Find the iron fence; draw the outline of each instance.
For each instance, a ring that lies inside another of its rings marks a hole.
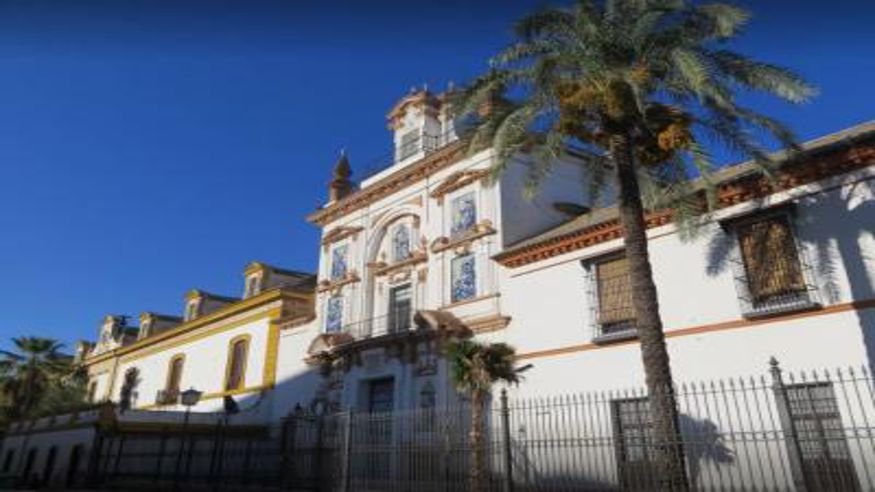
[[[613,390],[536,398],[515,398],[501,391],[483,408],[482,439],[473,441],[471,407],[465,400],[451,406],[376,413],[349,411],[321,415],[297,410],[279,426],[263,429],[259,435],[228,434],[220,425],[213,431],[191,434],[107,435],[102,443],[97,475],[102,483],[184,484],[187,489],[199,484],[216,489],[235,490],[243,486],[321,491],[471,491],[470,474],[478,452],[482,459],[481,491],[653,490],[663,488],[659,451],[669,445],[680,449],[686,485],[690,490],[773,490],[840,491],[875,490],[875,395],[871,373],[865,369],[784,374],[776,361],[759,376],[680,384],[674,389],[678,434],[668,443],[654,434],[652,412],[645,389]]]

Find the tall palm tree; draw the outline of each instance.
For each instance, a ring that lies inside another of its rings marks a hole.
[[[0,350],[0,355],[4,356],[0,363],[0,389],[10,403],[10,415],[15,418],[28,415],[36,406],[41,396],[49,385],[57,382],[71,371],[71,358],[60,352],[63,345],[52,339],[36,337],[20,337],[12,339],[16,352]]]
[[[469,441],[472,451],[472,462],[469,488],[470,492],[481,492],[485,485],[485,454],[484,445],[485,433],[484,408],[493,385],[499,381],[514,383],[519,382],[519,376],[515,368],[515,348],[503,343],[482,344],[469,339],[450,341],[446,348],[446,356],[448,361],[452,379],[458,391],[468,396],[470,400],[471,418]]]
[[[718,144],[741,156],[753,158],[767,174],[773,166],[765,147],[772,141],[788,148],[796,148],[791,131],[777,121],[738,104],[736,97],[739,91],[760,91],[793,103],[804,103],[817,91],[788,69],[754,60],[729,49],[727,42],[737,36],[750,15],[738,7],[723,3],[696,4],[683,0],[579,0],[572,7],[541,10],[524,18],[515,25],[516,41],[493,58],[490,70],[458,93],[455,103],[459,116],[474,119],[471,152],[492,145],[496,154],[495,174],[504,170],[515,154],[527,150],[531,156],[528,192],[533,192],[554,163],[573,147],[585,152],[591,202],[598,203],[606,190],[615,195],[625,242],[637,329],[650,399],[656,457],[662,488],[686,488],[674,391],[646,238],[646,212],[658,208],[672,210],[678,225],[694,224],[712,204],[710,144]]]

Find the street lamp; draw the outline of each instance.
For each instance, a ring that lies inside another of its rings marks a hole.
[[[186,407],[186,413],[187,415],[192,407],[198,404],[200,400],[203,393],[197,390],[193,388],[186,390],[181,393],[181,404]]]
[[[189,422],[191,410],[192,407],[197,405],[200,400],[203,393],[191,387],[191,388],[180,393],[180,402],[185,408],[182,432],[182,436],[180,436],[180,443],[176,466],[173,489],[177,491],[184,451],[185,436]]]

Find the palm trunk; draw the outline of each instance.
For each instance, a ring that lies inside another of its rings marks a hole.
[[[483,409],[485,401],[485,394],[481,391],[475,390],[472,395],[471,402],[471,425],[469,438],[472,454],[472,461],[470,471],[470,475],[469,492],[480,492],[484,490],[485,467],[484,434]]]
[[[653,432],[653,458],[661,490],[682,490],[687,488],[681,437],[679,431],[677,407],[668,354],[660,316],[656,287],[653,278],[649,257],[644,210],[640,193],[630,139],[626,133],[612,136],[610,144],[611,154],[616,169],[620,222],[624,230],[626,257],[628,262],[634,309],[636,314],[636,323],[649,398]]]
[[[36,381],[36,362],[32,357],[28,364],[28,368],[24,386],[25,392],[22,404],[22,409],[21,413],[24,417],[29,414],[34,403],[34,397]]]

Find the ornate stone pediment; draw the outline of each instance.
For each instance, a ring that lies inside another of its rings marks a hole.
[[[356,235],[364,229],[360,226],[340,226],[329,231],[322,237],[321,245],[326,246],[332,243],[340,241],[348,237],[351,237]]]
[[[326,279],[319,282],[317,286],[316,291],[319,293],[330,291],[337,292],[345,285],[355,283],[361,280],[357,273],[353,270],[349,270],[343,278],[335,280],[330,280]]]
[[[431,242],[431,251],[434,253],[439,253],[445,250],[468,246],[476,240],[497,233],[490,220],[485,219],[464,233],[457,236],[451,237],[442,236]]]
[[[484,179],[488,177],[490,172],[487,168],[482,170],[471,170],[459,171],[452,174],[442,183],[433,190],[430,194],[431,197],[436,199],[442,205],[445,195],[450,193],[476,181]]]
[[[384,261],[380,261],[369,263],[368,265],[372,270],[375,276],[379,276],[388,275],[424,262],[428,260],[427,253],[423,248],[422,250],[411,251],[409,258],[401,261],[390,263]]]

